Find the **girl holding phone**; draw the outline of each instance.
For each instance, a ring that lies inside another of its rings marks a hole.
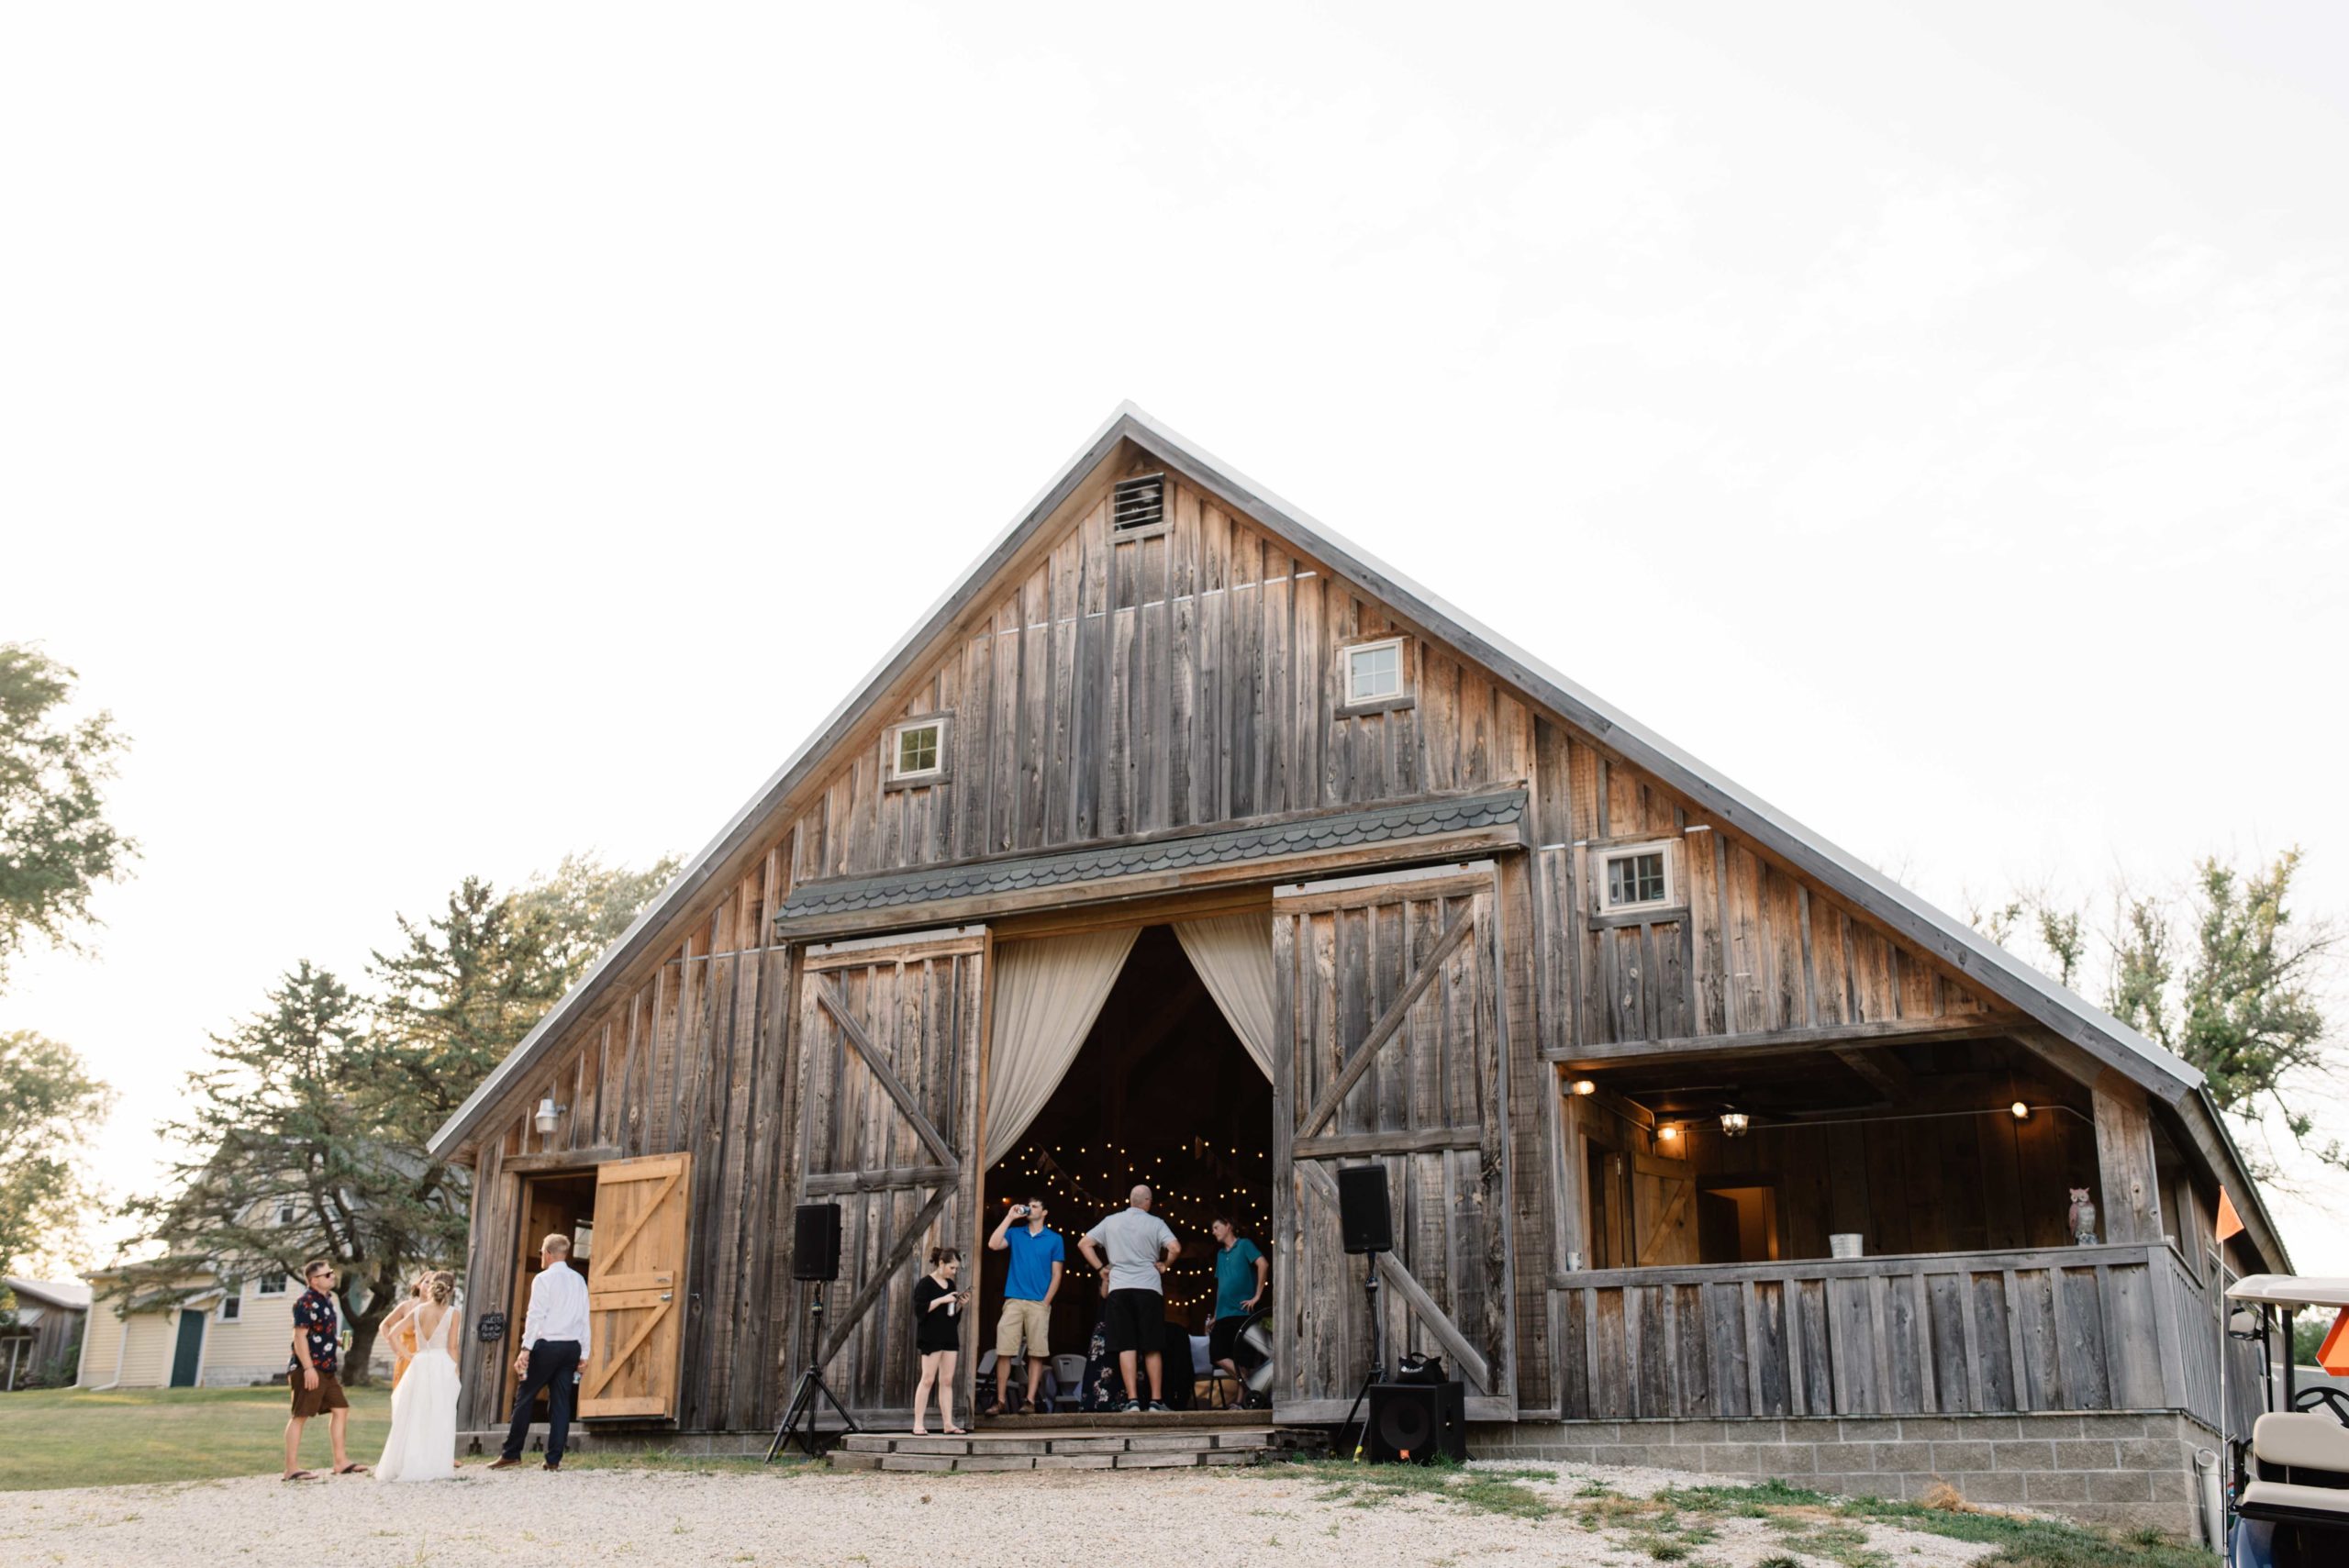
[[[956,1435],[965,1430],[953,1422],[953,1382],[961,1339],[960,1311],[968,1305],[970,1293],[953,1288],[960,1268],[960,1251],[951,1248],[932,1248],[928,1256],[929,1270],[915,1287],[912,1304],[917,1321],[917,1350],[921,1361],[921,1375],[914,1398],[912,1433],[925,1436],[925,1410],[932,1387],[936,1386],[943,1432]]]

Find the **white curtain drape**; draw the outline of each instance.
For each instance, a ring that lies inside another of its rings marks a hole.
[[[1174,929],[1191,962],[1250,1056],[1269,1081],[1273,1076],[1275,997],[1270,914],[1241,914],[1174,923]]]
[[[1131,928],[1002,943],[996,948],[985,1160],[990,1165],[1013,1149],[1045,1106],[1084,1042],[1139,933]]]

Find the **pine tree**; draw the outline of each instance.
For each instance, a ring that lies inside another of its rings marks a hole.
[[[463,1267],[470,1170],[431,1155],[429,1138],[540,1019],[674,865],[669,861],[640,873],[569,856],[555,873],[508,895],[469,877],[429,918],[395,917],[402,942],[372,957],[373,998],[360,998],[331,975],[302,963],[271,992],[267,1007],[233,1034],[214,1040],[209,1065],[190,1078],[189,1113],[162,1129],[167,1140],[195,1151],[173,1168],[173,1194],[128,1206],[168,1256],[142,1268],[147,1284],[164,1288],[195,1263],[232,1279],[265,1271],[297,1273],[305,1258],[326,1255],[342,1271],[353,1344],[346,1373],[362,1382],[377,1328],[419,1269]]]
[[[467,1223],[462,1173],[430,1158],[384,1110],[393,1049],[367,1028],[362,1001],[334,976],[304,962],[279,981],[262,1009],[230,1034],[214,1037],[206,1066],[190,1075],[184,1114],[160,1129],[173,1145],[194,1151],[172,1164],[170,1196],[133,1200],[128,1208],[166,1254],[139,1267],[137,1284],[169,1287],[195,1266],[228,1281],[266,1274],[299,1275],[306,1259],[324,1255],[340,1270],[351,1342],[346,1381],[363,1384],[376,1330],[418,1269],[445,1265],[462,1252]]]

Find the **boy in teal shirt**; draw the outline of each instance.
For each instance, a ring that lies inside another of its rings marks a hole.
[[[1212,1362],[1238,1381],[1241,1375],[1235,1358],[1238,1333],[1266,1294],[1269,1262],[1253,1242],[1239,1236],[1231,1220],[1219,1217],[1210,1228],[1217,1245],[1216,1262],[1217,1293],[1215,1317],[1210,1330],[1209,1356]]]

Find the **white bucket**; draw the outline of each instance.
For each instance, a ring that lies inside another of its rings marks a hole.
[[[1831,1258],[1839,1259],[1856,1259],[1864,1256],[1863,1237],[1861,1233],[1830,1233]]]

